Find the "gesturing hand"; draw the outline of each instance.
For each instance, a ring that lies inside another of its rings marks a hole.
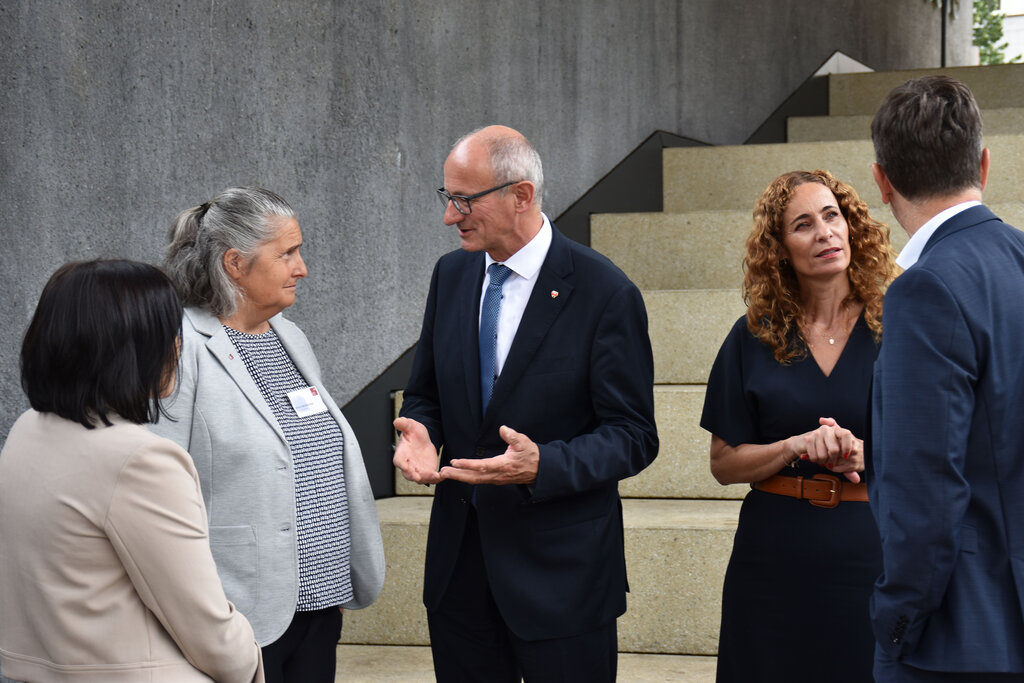
[[[499,435],[509,445],[502,455],[481,459],[456,459],[451,461],[450,465],[441,469],[440,473],[443,478],[461,481],[472,484],[533,484],[536,480],[539,464],[539,448],[529,437],[503,425],[499,430]]]
[[[394,421],[393,426],[401,433],[399,439],[393,459],[393,464],[399,469],[407,480],[423,484],[439,483],[443,479],[437,470],[438,460],[438,454],[425,427],[417,421],[409,418],[400,417]]]

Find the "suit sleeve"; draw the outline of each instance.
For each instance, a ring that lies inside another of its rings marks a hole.
[[[886,294],[883,341],[874,378],[872,417],[874,480],[872,484],[871,503],[882,537],[884,570],[872,600],[872,620],[878,642],[895,656],[913,650],[932,612],[939,607],[959,553],[961,524],[971,495],[964,473],[967,446],[975,403],[973,387],[978,374],[975,347],[957,300],[935,273],[912,267],[895,281]]]
[[[191,664],[217,681],[241,683],[261,679],[261,654],[250,625],[225,597],[209,546],[206,515],[195,474],[189,455],[170,441],[153,439],[127,460],[118,477],[105,522],[105,530],[139,596],[168,632]]]
[[[540,465],[533,494],[537,499],[571,494],[599,487],[637,474],[653,461],[658,451],[658,438],[655,425],[653,387],[653,356],[649,339],[646,310],[639,289],[627,282],[611,295],[600,317],[590,352],[590,395],[579,400],[591,402],[594,414],[595,429],[568,440],[540,444]]]
[[[442,426],[440,402],[434,357],[434,328],[437,305],[437,293],[440,261],[435,266],[432,276],[420,335],[409,380],[403,394],[403,401],[399,416],[415,419],[425,426],[435,447],[440,450],[444,442]]]

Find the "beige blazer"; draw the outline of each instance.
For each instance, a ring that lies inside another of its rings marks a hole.
[[[52,414],[30,410],[17,419],[0,454],[0,657],[4,676],[17,680],[87,683],[263,682],[261,654],[248,621],[225,599],[208,543],[207,520],[196,471],[188,454],[173,442],[113,416],[114,426],[90,429]]]

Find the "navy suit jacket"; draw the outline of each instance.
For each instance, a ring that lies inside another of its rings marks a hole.
[[[984,205],[967,209],[944,223],[928,241],[918,262],[895,280],[887,292],[884,306],[882,347],[875,366],[872,407],[874,472],[868,477],[871,502],[883,543],[884,572],[877,582],[870,609],[876,638],[886,656],[918,668],[937,671],[1024,672],[1024,400],[1024,235],[1001,221]]]
[[[535,485],[477,486],[476,506],[487,577],[499,609],[508,627],[521,639],[536,640],[577,635],[605,625],[625,611],[626,574],[618,480],[637,474],[655,458],[658,446],[653,407],[653,362],[644,303],[636,286],[606,258],[554,231],[552,241],[487,409],[481,414],[478,348],[478,314],[484,271],[484,253],[455,251],[440,258],[433,273],[419,342],[401,413],[423,423],[441,454],[442,466],[454,458],[483,458],[502,454],[507,446],[497,432],[504,424],[531,438],[540,448],[539,470]],[[450,479],[436,486],[426,552],[424,601],[428,611],[440,606],[459,553],[472,489],[467,485]]]

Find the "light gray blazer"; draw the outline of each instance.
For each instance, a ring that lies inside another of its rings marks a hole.
[[[227,596],[250,621],[261,647],[276,641],[284,632],[294,616],[298,595],[298,563],[294,472],[290,451],[279,425],[218,319],[206,310],[187,307],[183,323],[181,359],[175,394],[162,402],[168,414],[149,428],[183,446],[191,454],[198,472],[209,519],[211,548]],[[385,568],[383,547],[374,500],[358,443],[350,426],[324,386],[320,369],[308,340],[299,328],[279,314],[269,321],[300,374],[319,391],[330,412],[341,427],[344,439],[343,463],[350,524],[350,564],[354,598],[342,607],[357,610],[374,602],[383,585]]]

